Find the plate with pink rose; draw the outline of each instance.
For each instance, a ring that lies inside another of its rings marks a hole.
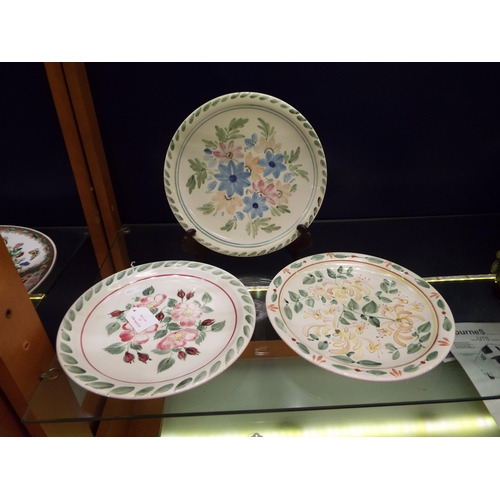
[[[282,100],[265,94],[249,92],[239,92],[221,96],[206,103],[190,114],[177,130],[169,145],[164,164],[164,187],[170,207],[181,226],[187,230],[195,230],[194,238],[203,245],[216,252],[232,256],[247,257],[259,256],[279,250],[299,237],[298,225],[309,226],[315,218],[322,204],[326,190],[327,172],[325,155],[318,136],[310,124],[300,112]]]
[[[85,389],[103,396],[125,399],[146,399],[163,397],[191,389],[214,378],[234,363],[250,341],[255,326],[255,308],[253,300],[246,288],[236,277],[217,267],[199,262],[181,261],[165,261],[149,263],[121,271],[96,284],[76,300],[62,320],[57,337],[57,353],[59,361],[69,378]]]

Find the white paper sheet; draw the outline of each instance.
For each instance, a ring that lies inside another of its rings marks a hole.
[[[481,396],[500,396],[500,323],[456,323],[456,329],[455,340],[451,351],[453,355],[459,362],[475,386]],[[483,401],[499,427],[500,425],[500,399]]]

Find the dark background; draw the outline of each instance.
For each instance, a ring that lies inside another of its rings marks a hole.
[[[178,126],[195,109],[212,98],[235,91],[249,91],[266,93],[282,99],[300,111],[314,127],[324,147],[328,168],[328,185],[325,200],[317,218],[323,220],[497,213],[499,196],[500,130],[500,66],[494,63],[87,63],[86,67],[122,222],[128,224],[176,222],[164,194],[162,174],[166,149]],[[52,100],[43,63],[0,63],[0,153],[1,169],[0,223],[33,227],[50,226],[86,225]]]

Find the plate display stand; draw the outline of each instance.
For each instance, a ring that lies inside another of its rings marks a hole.
[[[298,259],[301,250],[308,248],[312,245],[314,239],[310,229],[303,224],[298,224],[297,229],[299,236],[286,247],[287,250],[293,259]],[[194,237],[196,233],[196,229],[188,229],[182,239],[181,244],[182,249],[186,252],[193,255],[193,259],[199,262],[203,261],[207,248],[199,243]]]

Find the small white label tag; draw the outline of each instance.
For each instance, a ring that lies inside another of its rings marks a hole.
[[[135,294],[141,290],[141,287],[139,286],[133,286],[133,287],[126,289],[124,292],[126,296],[134,295]]]
[[[139,333],[159,323],[155,316],[152,314],[150,310],[144,307],[138,308],[132,308],[125,316],[127,320],[135,331]]]

